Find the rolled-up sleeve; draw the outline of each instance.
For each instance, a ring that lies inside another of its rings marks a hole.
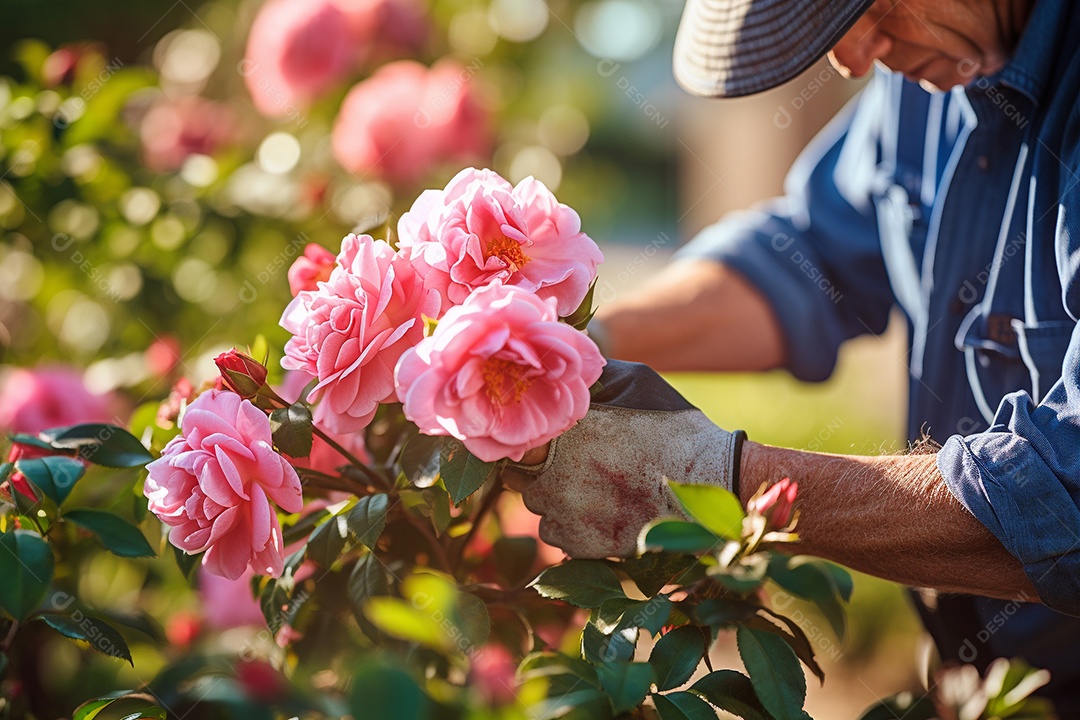
[[[839,347],[844,340],[860,334],[883,332],[894,300],[883,260],[872,193],[880,152],[880,135],[885,87],[875,80],[812,142],[795,163],[785,182],[785,196],[750,211],[731,214],[701,232],[676,257],[715,259],[743,275],[758,288],[772,308],[784,334],[788,369],[801,380],[818,381],[827,378],[834,368]]]
[[[949,438],[937,456],[938,467],[953,495],[1002,542],[1006,549],[1019,559],[1044,604],[1056,610],[1080,617],[1080,324],[1073,331],[1063,365],[1063,375],[1037,406],[1027,392],[1013,392],[1004,398],[988,431]]]

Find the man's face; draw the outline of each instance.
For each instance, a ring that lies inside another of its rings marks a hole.
[[[946,89],[971,82],[976,76],[993,74],[1003,67],[1014,48],[1030,10],[1031,0],[877,0],[830,52],[829,58],[834,67],[845,76],[860,77],[869,72],[875,61],[931,89]]]

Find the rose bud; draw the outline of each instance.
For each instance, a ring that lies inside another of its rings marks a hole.
[[[234,349],[215,357],[215,362],[227,387],[244,398],[249,399],[257,395],[260,389],[265,385],[267,377],[267,368],[262,364],[249,356]]]
[[[784,477],[781,481],[771,486],[759,497],[750,501],[748,509],[754,509],[765,517],[769,525],[776,528],[786,527],[791,521],[798,488],[798,483]]]

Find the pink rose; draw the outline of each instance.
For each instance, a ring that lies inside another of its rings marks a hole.
[[[789,524],[793,516],[798,488],[798,484],[786,477],[777,483],[769,487],[765,492],[748,503],[749,509],[755,510],[765,516],[770,527],[783,528]]]
[[[59,366],[34,369],[14,369],[4,375],[0,384],[0,429],[18,433],[36,434],[46,429],[95,422],[109,422],[113,420],[108,397],[91,393],[84,384],[81,373],[71,368]]]
[[[458,63],[444,59],[429,69],[417,62],[404,60],[387,64],[351,89],[343,102],[332,132],[332,145],[336,158],[346,169],[359,175],[374,174],[399,186],[412,184],[427,176],[438,163],[465,162],[488,156],[490,145],[487,113],[480,107],[473,92],[470,72]]]
[[[504,284],[522,287],[544,298],[555,298],[560,317],[569,316],[580,305],[596,275],[596,267],[604,258],[596,243],[581,231],[578,213],[559,202],[541,182],[528,177],[515,187],[493,171],[468,168],[454,177],[444,190],[425,190],[399,221],[398,230],[401,250],[416,267],[428,286],[438,289],[443,299],[443,310],[463,302],[470,292],[497,279]]]
[[[394,368],[402,353],[423,337],[422,315],[434,316],[439,307],[438,294],[423,287],[423,282],[386,242],[366,236],[349,235],[343,240],[336,267],[327,282],[320,283],[317,290],[300,292],[285,310],[280,324],[294,336],[286,344],[282,367],[291,370],[302,370],[320,380],[306,399],[318,403],[313,417],[322,428],[339,433],[355,432],[367,426],[380,403],[395,401]]]
[[[336,259],[335,255],[318,244],[311,243],[306,246],[303,254],[294,261],[287,274],[291,293],[294,297],[303,290],[316,290],[318,282],[328,280],[335,265]]]
[[[541,300],[530,292],[497,281],[472,293],[463,304],[449,309],[433,333],[402,357],[396,373],[406,417],[428,435],[451,435],[461,440],[469,451],[486,462],[506,458],[519,461],[525,452],[558,436],[586,415],[590,400],[589,388],[599,377],[605,362],[594,343],[583,333],[558,320],[555,299]]]
[[[236,130],[236,120],[230,108],[224,104],[199,97],[186,97],[175,100],[164,99],[155,104],[146,114],[140,125],[140,134],[144,164],[155,172],[171,172],[181,167],[187,157],[193,154],[211,155],[230,141]]]
[[[310,469],[329,474],[334,474],[338,468],[350,463],[345,457],[319,436],[315,435],[312,440],[311,453],[305,458],[290,458],[294,467]],[[332,439],[363,463],[371,462],[371,457],[367,450],[363,433],[355,432],[342,434],[328,433]],[[304,387],[314,378],[302,371],[288,371],[278,393],[287,400],[299,397]],[[311,507],[311,502],[306,508]]]
[[[270,0],[261,8],[252,25],[244,59],[239,66],[257,110],[265,116],[276,117],[292,115],[344,79],[353,67],[355,55],[346,14],[329,0]]]
[[[368,65],[375,62],[418,54],[422,51],[429,30],[424,6],[416,0],[331,0],[347,17],[349,34],[358,54],[357,63]]]
[[[210,572],[232,579],[239,578],[249,566],[256,573],[277,577],[283,570],[282,534],[273,503],[288,512],[299,512],[303,507],[301,486],[296,471],[273,449],[269,418],[251,403],[232,392],[211,390],[199,396],[187,409],[181,423],[181,434],[167,444],[160,458],[150,463],[144,490],[151,511],[172,528],[169,542],[189,553],[205,552],[202,565]]]

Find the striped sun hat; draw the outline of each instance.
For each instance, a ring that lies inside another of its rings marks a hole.
[[[875,0],[687,0],[675,43],[673,66],[676,79],[688,92],[705,97],[738,97],[770,89],[795,77],[828,52]]]

